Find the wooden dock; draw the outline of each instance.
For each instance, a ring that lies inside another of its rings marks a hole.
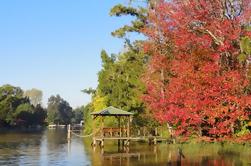
[[[169,138],[164,138],[156,136],[144,136],[146,137],[142,136],[144,137],[93,137],[97,140],[139,140],[140,142],[140,140],[144,141],[142,140],[156,139],[158,141],[164,141],[168,139]]]
[[[48,125],[48,129],[52,129],[61,128],[66,128],[66,125],[53,124],[49,124],[51,125]]]
[[[99,145],[100,147],[104,147],[104,141],[109,140],[115,140],[115,141],[117,140],[119,145],[125,146],[129,146],[131,140],[132,141],[141,141],[148,142],[150,144],[156,145],[158,141],[159,142],[169,142],[171,141],[167,138],[165,138],[157,136],[142,136],[140,137],[93,137],[93,141],[92,145],[94,146]]]

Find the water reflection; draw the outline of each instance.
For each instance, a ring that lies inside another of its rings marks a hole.
[[[250,147],[246,147],[239,145],[230,145],[223,147],[217,144],[204,144],[206,145],[198,144],[190,145],[186,144],[182,145],[169,145],[165,144],[154,146],[150,146],[146,144],[142,144],[134,143],[128,148],[122,149],[124,148],[118,149],[116,145],[117,144],[107,143],[104,149],[97,148],[95,152],[96,153],[92,152],[91,158],[93,165],[120,166],[144,166],[149,166],[153,165],[160,166],[164,165],[167,166],[227,166],[232,165],[234,166],[251,165]]]
[[[0,139],[0,165],[39,165],[40,148],[41,140],[42,137],[40,133],[18,133],[18,135],[15,133],[2,133]]]
[[[149,166],[153,165],[160,166],[201,166],[224,166],[235,165],[240,166],[251,165],[251,147],[239,145],[230,144],[223,146],[216,144],[187,144],[179,145],[159,144],[156,146],[146,144],[148,143],[131,142],[129,148],[118,147],[114,141],[109,141],[105,142],[105,147],[102,149],[97,146],[95,150],[91,146],[91,139],[83,139],[73,136],[70,142],[67,139],[67,135],[65,130],[46,130],[42,132],[32,133],[20,133],[14,132],[4,133],[0,133],[0,165],[9,165],[13,166],[20,165],[42,165],[64,165],[72,166],[76,165],[111,166]]]
[[[85,152],[82,141],[78,138],[74,138],[68,143],[65,130],[46,130],[42,132],[32,133],[14,132],[0,133],[0,165],[8,165],[12,166],[21,165],[35,166],[40,165],[42,166],[47,165],[70,165],[68,166],[77,165],[91,165],[89,160]]]

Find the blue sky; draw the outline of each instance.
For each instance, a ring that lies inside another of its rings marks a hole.
[[[117,53],[123,48],[123,40],[112,37],[110,33],[117,28],[129,22],[129,18],[118,18],[109,16],[109,11],[111,7],[118,3],[124,3],[128,1],[120,1],[110,0],[106,1],[94,0],[88,1],[78,0],[7,0],[0,3],[0,85],[9,84],[20,87],[25,90],[33,88],[37,88],[43,91],[44,95],[44,105],[46,105],[48,97],[51,95],[59,94],[65,99],[74,107],[85,104],[90,100],[89,96],[82,93],[81,90],[85,88],[97,86],[97,74],[101,67],[100,52],[103,48],[109,53]]]

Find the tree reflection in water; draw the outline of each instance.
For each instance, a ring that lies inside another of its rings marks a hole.
[[[40,151],[42,136],[40,133],[34,132],[9,132],[5,133],[1,133],[0,138],[0,165],[26,165],[28,160],[30,165],[39,165],[39,161]]]
[[[250,147],[244,147],[240,145],[228,145],[223,147],[218,144],[194,144],[172,145],[163,144],[155,146],[150,146],[146,144],[132,143],[129,148],[119,148],[115,144],[111,143],[106,145],[105,149],[101,149],[98,147],[91,157],[93,165],[99,165],[100,163],[107,166],[111,165],[112,166],[149,166],[154,165],[158,166],[162,165],[169,166],[224,166],[235,165],[239,166],[243,165],[247,165],[251,163],[250,152]]]
[[[251,147],[232,144],[226,144],[222,146],[219,144],[184,144],[180,145],[166,144],[148,145],[147,143],[131,142],[129,148],[118,147],[114,141],[106,142],[104,149],[96,147],[96,149],[92,149],[91,144],[91,139],[83,139],[76,137],[72,137],[70,142],[67,139],[67,135],[66,130],[48,130],[40,133],[0,133],[0,165],[16,166],[17,165],[57,165],[62,166],[82,165],[87,166],[91,165],[96,166],[150,166],[154,165],[159,166],[175,166],[179,165],[186,166],[227,166],[232,165],[239,166],[251,165]]]

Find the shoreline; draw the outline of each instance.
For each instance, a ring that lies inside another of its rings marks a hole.
[[[31,127],[0,127],[0,134],[8,132],[25,132],[29,133],[30,132],[40,132],[46,129],[48,127],[44,126],[33,126]]]

